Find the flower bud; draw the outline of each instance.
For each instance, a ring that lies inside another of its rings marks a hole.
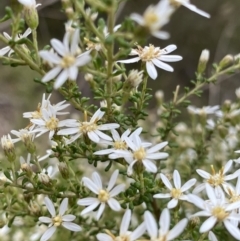
[[[88,73],[84,75],[85,80],[91,82],[89,81],[93,81],[93,75]]]
[[[203,50],[200,56],[200,57],[198,65],[197,72],[201,74],[205,71],[207,63],[208,63],[210,53],[209,50],[205,49],[206,50]]]
[[[231,55],[227,55],[220,61],[219,66],[220,70],[225,68],[232,64],[234,60],[233,56]]]
[[[9,135],[4,135],[1,139],[1,144],[5,154],[8,159],[8,161],[13,162],[15,160],[16,156],[15,151],[14,144],[12,140],[10,135],[8,134]]]
[[[61,174],[64,179],[68,179],[69,177],[69,170],[67,165],[65,164],[67,163],[61,162],[60,162],[58,166],[58,168]]]
[[[52,184],[52,182],[50,178],[47,174],[43,173],[39,173],[38,176],[38,180],[42,183],[47,186],[51,186]]]
[[[40,216],[41,214],[41,209],[37,202],[33,201],[31,201],[28,207],[28,208],[30,212],[33,216]]]
[[[143,71],[140,71],[140,72],[137,70],[131,70],[126,81],[132,88],[137,88],[139,85],[143,80]]]
[[[24,15],[26,23],[30,29],[34,30],[38,27],[39,23],[39,19],[37,10],[36,10],[35,6],[30,6],[32,7],[25,7],[24,11]]]

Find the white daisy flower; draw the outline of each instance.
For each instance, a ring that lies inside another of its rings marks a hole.
[[[121,207],[119,203],[114,197],[124,190],[125,186],[125,184],[120,184],[114,187],[115,184],[119,173],[119,170],[115,170],[117,171],[114,171],[111,177],[107,188],[106,189],[103,187],[100,175],[96,172],[95,171],[92,175],[92,181],[90,178],[84,177],[82,180],[85,186],[91,190],[91,191],[97,195],[97,197],[92,197],[84,198],[77,201],[78,205],[84,206],[88,206],[81,212],[81,216],[92,211],[97,207],[99,206],[98,213],[97,211],[96,219],[99,220],[105,208],[106,204],[107,203],[112,210],[116,211],[120,211]]]
[[[164,148],[168,143],[169,142],[163,142],[153,146],[148,149],[146,148],[152,145],[151,143],[146,143],[142,142],[142,141],[138,135],[134,135],[131,139],[125,136],[125,140],[128,146],[131,150],[115,150],[109,157],[113,159],[119,158],[123,158],[128,162],[129,166],[127,170],[128,174],[128,175],[132,175],[133,171],[133,166],[138,164],[143,165],[146,169],[146,170],[150,172],[155,173],[157,172],[157,168],[155,164],[152,162],[155,160],[165,159],[169,156],[168,153],[162,152],[157,152],[160,150]]]
[[[164,198],[173,198],[168,202],[167,207],[169,209],[173,208],[177,206],[179,200],[183,200],[186,201],[188,196],[183,193],[185,192],[191,188],[196,183],[196,179],[195,178],[191,179],[188,181],[182,186],[181,185],[181,178],[178,171],[176,170],[174,170],[173,176],[174,188],[168,179],[165,175],[161,173],[160,176],[162,181],[168,189],[169,189],[170,193],[163,194],[163,193],[156,194],[152,197],[161,199]]]
[[[166,55],[173,51],[177,48],[176,45],[170,45],[163,49],[160,49],[160,47],[155,47],[152,45],[148,45],[150,46],[146,46],[143,48],[139,46],[138,47],[137,49],[132,49],[131,53],[128,55],[138,55],[138,57],[135,57],[131,59],[125,60],[120,60],[116,62],[125,63],[132,63],[137,62],[141,60],[146,63],[146,69],[148,74],[152,79],[156,79],[158,75],[155,66],[156,66],[167,71],[173,72],[173,68],[169,65],[163,62],[163,61],[168,62],[174,62],[182,60],[182,57],[177,55]]]
[[[139,136],[140,132],[141,134],[142,128],[138,128],[129,136],[130,132],[131,133],[130,129],[128,129],[120,136],[118,132],[114,129],[111,130],[113,141],[102,141],[100,142],[109,146],[112,146],[112,148],[108,149],[106,149],[94,152],[93,154],[96,155],[107,155],[113,153],[114,153],[115,150],[127,150],[128,148],[127,144],[125,140],[125,137],[129,137],[130,139],[135,135]],[[112,155],[110,158],[115,159]],[[116,158],[118,158],[117,155]]]
[[[210,14],[209,14],[204,11],[199,9],[194,5],[190,3],[190,0],[169,0],[170,2],[173,6],[177,6],[177,7],[182,5],[183,6],[194,12],[195,12],[200,15],[207,18],[210,18]]]
[[[18,138],[14,138],[11,140],[15,143],[19,141],[22,141],[24,143],[33,142],[35,135],[30,131],[34,128],[33,127],[32,125],[29,129],[25,128],[26,129],[21,129],[18,131],[14,130],[10,130],[12,131],[10,132]]]
[[[145,11],[142,16],[136,13],[131,13],[130,18],[137,22],[140,25],[148,28],[153,36],[160,39],[167,39],[169,38],[169,34],[167,32],[158,30],[168,23],[170,19],[170,17],[175,10],[175,8],[171,5],[170,4],[169,0],[162,0],[156,5],[150,5]]]
[[[23,113],[23,118],[27,118],[32,119],[30,118],[37,119],[41,119],[42,117],[42,110],[44,109],[49,110],[49,109],[51,105],[51,109],[55,109],[54,110],[56,114],[56,115],[60,115],[69,114],[69,112],[62,112],[60,111],[68,107],[71,104],[65,104],[66,101],[65,100],[60,102],[56,104],[51,104],[50,100],[51,94],[46,98],[46,96],[44,92],[42,99],[42,102],[38,104],[37,110],[36,111],[28,112]]]
[[[71,214],[64,215],[64,214],[67,210],[68,206],[68,198],[64,198],[60,206],[58,215],[56,215],[56,211],[53,202],[47,197],[45,197],[44,200],[46,206],[48,210],[51,215],[51,218],[44,216],[38,218],[40,222],[49,224],[49,227],[43,235],[40,240],[41,241],[46,241],[50,239],[54,233],[56,231],[57,227],[62,226],[68,230],[76,232],[81,231],[81,227],[71,221],[75,220],[76,216]]]
[[[0,56],[3,56],[8,53],[9,58],[13,52],[14,54],[14,50],[12,49],[10,49],[12,48],[8,46],[6,47],[5,47],[1,49],[0,50]],[[30,33],[31,35],[31,29],[29,28],[22,34],[15,35],[17,36],[15,37],[14,41],[19,41],[21,39],[26,38]],[[8,34],[5,32],[3,32],[4,37],[8,40],[10,40],[8,41],[12,40],[12,37]]]
[[[52,46],[58,54],[54,53],[50,51],[43,50],[39,52],[39,55],[45,60],[55,65],[56,66],[52,69],[43,77],[42,82],[47,82],[57,77],[57,78],[54,84],[54,88],[56,89],[62,86],[68,79],[74,81],[76,80],[78,73],[78,68],[85,65],[90,62],[91,58],[89,51],[78,55],[79,47],[78,48],[79,40],[79,31],[77,28],[73,34],[66,32],[63,41],[63,43],[56,39],[52,39],[51,44]]]
[[[73,142],[77,139],[84,134],[85,135],[87,135],[89,139],[96,143],[97,143],[102,139],[108,141],[112,141],[112,138],[101,131],[115,129],[119,127],[120,125],[115,123],[99,124],[98,126],[98,121],[102,118],[105,113],[99,108],[94,114],[91,118],[90,121],[87,121],[87,117],[85,114],[85,121],[81,122],[74,120],[73,119],[71,123],[64,125],[72,128],[61,129],[63,130],[58,131],[57,135],[73,135],[70,139],[66,144],[69,144]]]
[[[170,226],[170,215],[169,210],[165,208],[162,212],[159,221],[160,230],[159,228],[158,230],[158,226],[156,221],[152,214],[148,211],[147,210],[144,214],[144,218],[147,231],[151,241],[158,240],[164,240],[169,241],[173,240],[181,234],[184,230],[188,222],[186,218],[177,223],[171,230],[169,230]]]
[[[203,210],[196,213],[192,216],[194,217],[198,216],[209,217],[200,227],[200,233],[204,233],[210,231],[214,227],[217,222],[223,222],[224,226],[228,231],[234,238],[239,239],[240,235],[240,231],[231,221],[240,221],[240,215],[233,212],[234,209],[240,208],[240,201],[232,203],[226,203],[226,199],[223,192],[219,196],[220,193],[215,191],[215,189],[208,184],[206,184],[206,191],[209,201],[207,202],[203,200],[199,197],[193,194],[188,194],[188,198],[190,202],[201,209]]]
[[[97,234],[97,239],[100,241],[117,241],[115,240],[123,241],[125,240],[130,241],[134,241],[136,240],[143,235],[146,230],[146,227],[144,222],[137,227],[134,231],[128,231],[131,219],[131,210],[127,209],[123,217],[120,228],[119,236],[116,236],[109,231],[110,230],[106,230],[104,231],[108,234],[102,233]]]
[[[66,125],[67,124],[71,123],[72,120],[64,120],[60,121],[56,116],[56,112],[54,108],[51,106],[49,106],[49,109],[43,109],[42,112],[42,118],[40,119],[30,119],[30,120],[35,126],[34,130],[31,131],[31,133],[39,133],[35,136],[38,137],[45,133],[49,131],[49,139],[51,140],[57,129]]]
[[[197,169],[196,171],[199,175],[205,179],[204,183],[201,184],[196,187],[193,191],[193,193],[198,193],[205,189],[205,187],[207,183],[214,187],[217,187],[222,186],[225,190],[230,184],[227,183],[227,181],[232,180],[238,177],[240,173],[240,170],[235,171],[233,174],[226,175],[227,172],[231,169],[233,162],[232,160],[229,160],[224,167],[221,168],[219,172],[216,172],[213,165],[211,165],[212,173],[212,174],[209,173],[201,169]]]
[[[214,105],[216,106],[205,106],[201,108],[198,108],[194,106],[188,106],[187,109],[190,114],[201,115],[199,116],[204,116],[212,114],[216,114],[219,109],[219,105]]]

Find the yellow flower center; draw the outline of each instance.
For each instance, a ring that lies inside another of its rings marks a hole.
[[[58,227],[59,226],[62,224],[62,217],[60,216],[55,216],[57,217],[53,217],[52,219],[54,226]]]
[[[99,191],[98,198],[101,202],[107,202],[109,200],[110,196],[108,192],[108,191],[102,189],[102,190]]]
[[[120,235],[122,236],[118,236],[114,238],[114,241],[130,241],[129,235]]]
[[[160,49],[155,49],[154,45],[149,45],[149,47],[140,48],[142,47],[138,46],[138,48],[137,52],[139,53],[139,58],[140,56],[141,60],[146,62],[156,58],[160,56],[161,52]]]
[[[120,150],[126,150],[127,148],[126,142],[124,141],[115,141],[113,145],[115,149]]]
[[[212,209],[212,215],[214,216],[219,220],[217,221],[222,221],[230,214],[226,212],[225,209],[224,209],[220,206],[218,206]]]
[[[157,14],[153,11],[148,11],[150,12],[146,12],[143,17],[144,19],[145,25],[148,27],[152,27],[152,25],[153,25],[157,22],[158,22],[159,19]]]
[[[46,123],[46,128],[50,130],[53,130],[57,129],[59,121],[57,118],[53,117],[51,117]]]
[[[135,160],[142,161],[144,158],[145,160],[146,154],[145,149],[142,147],[141,146],[138,150],[133,153],[133,156]]]
[[[161,235],[161,236],[155,239],[151,239],[151,241],[167,241],[167,234],[163,235]]]
[[[223,168],[217,173],[216,173],[214,168],[212,164],[211,166],[212,172],[212,174],[208,180],[207,181],[210,185],[215,186],[215,187],[220,185],[224,183],[224,179]]]
[[[74,56],[70,55],[67,55],[63,57],[60,65],[61,65],[62,68],[68,68],[72,66],[75,62],[76,58]]]
[[[84,122],[82,122],[80,127],[80,131],[84,133],[89,133],[87,132],[93,131],[97,129],[97,127],[96,123]]]
[[[179,199],[181,197],[182,193],[183,192],[179,189],[172,188],[174,189],[171,190],[171,196],[176,199]]]

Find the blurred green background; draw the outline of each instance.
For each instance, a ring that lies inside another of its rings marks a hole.
[[[159,69],[159,78],[154,81],[149,79],[149,85],[155,91],[160,89],[164,91],[165,95],[165,100],[170,100],[177,84],[181,86],[181,92],[184,86],[191,86],[190,80],[194,79],[199,57],[202,49],[210,49],[210,59],[206,75],[211,76],[211,64],[219,61],[227,54],[235,55],[240,53],[240,23],[239,18],[240,0],[192,0],[191,2],[201,9],[211,14],[211,19],[207,19],[183,7],[176,11],[168,25],[164,29],[171,34],[170,40],[159,40],[155,38],[149,38],[148,41],[156,46],[164,47],[170,44],[176,44],[179,48],[172,54],[178,54],[183,56],[183,60],[172,64],[175,70],[173,74]],[[35,110],[45,88],[33,82],[33,78],[38,75],[26,67],[11,68],[8,66],[0,65],[0,81],[1,85],[0,92],[0,135],[6,134],[12,129],[17,129],[22,128],[27,125],[27,121],[22,119],[22,112]],[[49,40],[53,37],[61,39],[64,33],[64,24],[66,17],[61,11],[61,1],[53,0],[36,1],[43,4],[39,8],[40,24],[38,30],[39,41],[42,46],[49,44]],[[192,98],[193,104],[198,106],[219,104],[227,99],[235,99],[234,90],[240,86],[239,74],[229,76],[225,76],[219,79],[216,85],[205,88],[202,98]],[[133,12],[143,13],[147,6],[159,2],[148,0],[127,0],[118,15],[117,23]],[[88,86],[80,74],[78,82],[82,92],[88,97],[90,93]],[[0,17],[4,17],[4,9],[10,2],[6,0],[0,0]],[[5,22],[0,25],[0,31],[10,33],[10,22]],[[55,91],[53,95],[56,101],[62,99]],[[4,44],[0,43],[0,48],[4,47]],[[154,102],[151,107],[154,108]]]

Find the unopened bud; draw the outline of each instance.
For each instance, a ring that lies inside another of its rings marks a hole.
[[[0,219],[0,228],[3,228],[6,224],[6,222],[2,219]]]
[[[58,166],[58,168],[61,174],[64,179],[68,179],[69,177],[69,170],[67,165],[65,164],[67,163],[61,162],[60,162]]]
[[[32,7],[25,7],[24,10],[24,15],[26,23],[29,27],[30,28],[33,30],[34,30],[38,27],[39,23],[39,20],[38,13],[35,6],[30,6]]]
[[[8,159],[8,161],[13,162],[15,160],[16,156],[15,151],[14,144],[12,140],[10,135],[8,134],[9,135],[4,135],[1,139],[1,144],[5,154]]]
[[[32,200],[33,196],[33,194],[31,193],[24,193],[23,196],[24,200],[28,203]]]
[[[160,90],[159,90],[155,92],[155,98],[157,99],[158,103],[162,104],[161,103],[163,102],[164,98],[164,92]]]
[[[189,223],[190,227],[194,229],[194,228],[200,224],[200,218],[198,217],[191,217],[189,221]]]
[[[218,125],[220,126],[217,126],[217,129],[219,133],[220,137],[224,139],[227,135],[228,133],[228,129],[222,125]]]
[[[44,173],[39,173],[38,176],[38,180],[42,183],[47,186],[51,186],[52,184],[51,178],[46,174]]]
[[[29,164],[25,163],[24,162],[21,166],[21,170],[27,174],[28,177],[29,175],[29,178],[32,174],[32,170]]]
[[[197,70],[199,74],[200,73],[201,74],[205,71],[207,63],[208,63],[209,58],[210,54],[209,50],[205,49],[206,50],[203,50],[200,56],[200,57]]]
[[[127,83],[131,85],[131,87],[136,88],[140,85],[139,84],[143,81],[143,71],[140,71],[140,72],[137,70],[131,70],[126,81]]]
[[[218,68],[223,69],[227,67],[233,63],[234,59],[232,55],[227,55],[220,61],[219,66],[220,67]]]
[[[71,19],[73,17],[74,13],[73,8],[71,7],[69,7],[65,9],[65,12],[69,19],[70,18]]]
[[[89,81],[93,81],[93,75],[88,73],[84,75],[85,80],[91,82]]]
[[[95,21],[98,16],[98,13],[97,12],[93,12],[92,14],[91,9],[92,8],[87,8],[86,11],[85,10],[87,16],[93,21]]]
[[[41,214],[41,209],[37,202],[31,201],[28,207],[29,210],[32,215],[36,216],[40,216]]]

